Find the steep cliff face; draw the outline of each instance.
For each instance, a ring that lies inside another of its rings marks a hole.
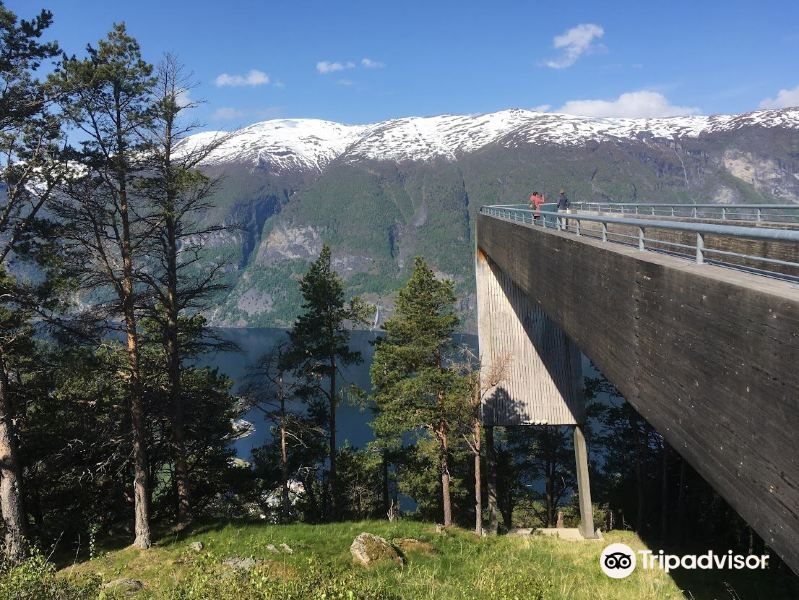
[[[314,120],[268,121],[234,133],[208,160],[206,168],[211,175],[223,175],[207,220],[238,225],[235,229],[206,242],[210,252],[231,262],[227,275],[231,290],[209,315],[215,324],[239,326],[287,325],[296,314],[300,304],[297,279],[325,242],[332,246],[336,268],[347,281],[350,290],[382,303],[384,316],[390,314],[392,294],[403,284],[414,255],[424,255],[438,272],[455,280],[468,329],[474,309],[472,259],[474,215],[482,204],[521,202],[536,188],[552,198],[564,186],[572,199],[641,202],[766,202],[799,203],[799,109],[751,112],[746,115],[637,120],[585,118],[524,111],[506,111],[489,115],[399,119],[373,125],[349,126]],[[206,132],[188,143],[210,139],[215,134]]]

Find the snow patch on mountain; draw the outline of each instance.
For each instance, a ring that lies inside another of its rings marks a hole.
[[[263,121],[234,132],[206,160],[206,164],[247,163],[275,172],[287,170],[321,170],[335,158],[354,162],[362,158],[397,161],[425,161],[437,158],[451,160],[492,143],[508,146],[521,144],[579,146],[592,141],[625,140],[646,138],[677,139],[753,127],[799,129],[799,108],[757,111],[740,115],[692,116],[642,119],[598,118],[520,110],[509,110],[479,115],[449,115],[395,119],[371,125],[347,125],[315,119],[286,119]],[[185,143],[201,145],[213,140],[223,132],[203,132],[190,137]]]
[[[312,119],[281,119],[260,122],[236,131],[205,159],[206,164],[216,164],[232,162],[249,162],[276,172],[287,170],[310,169],[321,171],[330,161],[344,152],[348,146],[357,140],[365,128],[361,126],[350,126],[328,121]],[[188,138],[188,143],[208,143],[220,132],[204,132]],[[196,136],[205,136],[197,140]]]

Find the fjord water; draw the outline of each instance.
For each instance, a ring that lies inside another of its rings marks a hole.
[[[279,328],[220,328],[215,330],[225,339],[235,343],[239,347],[239,351],[211,352],[199,358],[198,365],[214,367],[233,381],[232,393],[237,394],[242,392],[247,374],[260,357],[274,349],[277,344],[288,340],[287,330]],[[340,404],[337,411],[338,446],[348,443],[355,447],[362,448],[375,437],[369,424],[373,417],[370,406],[357,406],[345,401]],[[373,341],[381,334],[376,331],[359,331],[352,332],[351,348],[361,353],[363,362],[341,368],[340,389],[344,389],[354,383],[368,394],[371,390],[369,373],[374,351]],[[252,450],[264,444],[270,437],[270,426],[259,409],[252,409],[241,417],[254,425],[254,433],[233,442],[237,455],[244,460],[250,460]],[[456,343],[466,345],[477,353],[477,335],[461,334],[456,337]],[[596,378],[599,374],[587,358],[583,355],[583,374]],[[302,404],[296,400],[291,407],[295,410],[302,410]],[[597,400],[604,403],[609,400],[602,395]]]
[[[287,330],[278,328],[226,328],[216,330],[223,338],[237,344],[239,351],[211,352],[199,358],[198,364],[217,368],[233,381],[232,393],[237,394],[242,391],[246,376],[260,357],[274,349],[276,345],[287,340]],[[340,404],[337,411],[337,430],[339,447],[348,441],[351,446],[362,448],[373,438],[373,432],[369,424],[373,417],[370,408],[353,405],[345,401]],[[374,349],[372,343],[380,334],[376,331],[353,331],[351,338],[351,349],[361,352],[362,363],[342,367],[339,390],[346,388],[351,384],[355,384],[368,393],[370,389],[370,370]],[[270,437],[269,424],[259,409],[253,409],[242,417],[254,425],[254,433],[235,442],[234,446],[239,457],[249,461],[253,449],[263,445]],[[476,349],[476,335],[459,335],[457,341]],[[301,404],[297,401],[292,407],[301,411]]]
[[[288,340],[287,330],[278,328],[227,328],[215,330],[225,339],[235,343],[240,350],[208,353],[198,360],[199,365],[215,367],[233,381],[232,393],[237,394],[242,392],[248,374],[260,357],[271,351],[279,344]],[[368,423],[371,419],[371,412],[342,402],[337,411],[337,429],[341,446],[347,439],[352,446],[363,447],[373,436]],[[342,368],[341,386],[346,387],[353,383],[365,390],[369,390],[369,373],[373,352],[372,342],[378,334],[366,331],[357,331],[352,333],[351,348],[362,353],[362,363]],[[255,432],[236,441],[234,446],[239,457],[249,461],[253,449],[263,445],[270,437],[270,423],[265,420],[262,411],[254,408],[241,417],[255,426]],[[291,408],[301,410],[301,403],[297,402]]]

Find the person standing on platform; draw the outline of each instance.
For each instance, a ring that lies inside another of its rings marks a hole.
[[[570,202],[566,195],[565,190],[561,188],[560,192],[557,207],[559,213],[570,213]],[[568,229],[568,220],[563,218],[562,222],[565,229]]]
[[[540,219],[541,205],[545,202],[543,197],[538,191],[534,191],[530,198],[530,204],[532,209],[534,209],[534,213],[533,217],[535,223]]]

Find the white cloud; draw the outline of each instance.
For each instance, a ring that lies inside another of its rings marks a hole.
[[[382,68],[386,65],[384,63],[367,58],[363,58],[361,61],[361,65],[365,68],[372,69],[377,69]]]
[[[353,86],[355,82],[351,80],[347,79],[340,79],[335,82],[339,85],[346,86]]]
[[[794,89],[781,89],[777,94],[776,98],[767,98],[761,101],[759,105],[760,108],[769,109],[794,107],[799,106],[799,84]]]
[[[182,108],[188,107],[195,104],[194,100],[190,95],[190,90],[184,88],[180,88],[175,96],[175,100],[178,106]]]
[[[582,116],[605,117],[649,118],[691,115],[699,114],[700,110],[695,107],[679,106],[671,104],[663,94],[651,91],[643,90],[621,94],[616,100],[574,100],[565,103],[557,112]]]
[[[269,76],[265,73],[256,69],[252,69],[245,75],[231,75],[223,73],[216,77],[215,84],[217,87],[232,86],[255,86],[268,84],[270,80]]]
[[[215,110],[211,117],[215,120],[231,120],[244,118],[247,114],[245,112],[234,108],[226,107],[222,107]]]
[[[532,108],[532,111],[537,112],[546,112],[550,110],[551,106],[550,104],[542,104],[536,106]]]
[[[218,108],[212,113],[211,118],[218,121],[226,121],[237,120],[241,121],[246,120],[260,119],[264,120],[279,117],[283,109],[277,105],[270,107],[249,109],[238,109],[230,107],[222,107]]]
[[[551,68],[558,69],[569,67],[575,63],[581,55],[592,49],[594,40],[601,38],[604,34],[604,29],[598,25],[590,23],[575,26],[562,34],[554,38],[553,43],[554,48],[558,49],[563,51],[562,57],[547,61],[546,60],[545,65]]]
[[[341,62],[319,61],[316,65],[317,71],[321,74],[325,74],[354,68],[355,64],[352,62]]]

